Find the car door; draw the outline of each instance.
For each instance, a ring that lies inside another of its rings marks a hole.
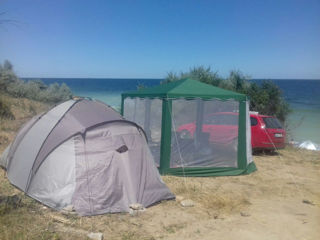
[[[256,148],[254,147],[258,146],[257,137],[259,134],[260,129],[259,122],[256,116],[250,116],[251,130],[251,140],[252,148]]]
[[[210,139],[209,137],[210,142],[214,143],[223,144],[227,144],[232,143],[233,140],[237,137],[238,133],[238,116],[237,114],[233,114],[229,113],[231,114],[214,114],[210,116],[206,119],[205,123],[203,126],[203,132],[208,132],[210,135]]]

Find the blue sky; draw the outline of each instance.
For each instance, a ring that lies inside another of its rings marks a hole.
[[[200,0],[189,1],[157,0],[139,1],[51,0],[0,0],[0,12],[5,12],[0,18],[15,20],[14,24],[0,24],[0,61],[7,59],[12,62],[18,75],[22,77],[97,77],[138,78],[164,78],[169,71],[180,72],[199,65],[210,66],[224,77],[232,70],[239,70],[253,78],[309,78],[320,79],[320,1],[303,0],[299,1],[291,0],[262,1],[256,0],[247,1],[239,0],[204,1]]]

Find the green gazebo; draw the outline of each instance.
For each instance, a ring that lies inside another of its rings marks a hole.
[[[257,170],[252,160],[251,143],[251,132],[249,112],[249,103],[246,95],[241,94],[219,88],[190,79],[183,79],[154,87],[128,92],[122,94],[121,110],[124,117],[142,126],[148,137],[148,144],[161,174],[188,176],[217,176],[246,174]]]

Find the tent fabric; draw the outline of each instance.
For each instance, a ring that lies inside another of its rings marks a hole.
[[[101,123],[105,122],[109,122],[124,119],[117,112],[103,104],[99,102],[87,101],[80,101],[72,107],[65,115],[61,120],[58,125],[55,126],[45,140],[41,149],[38,154],[36,159],[32,170],[32,174],[34,174],[45,158],[52,150],[66,139],[70,138],[70,137],[80,133],[84,133],[88,127],[94,126]],[[105,110],[108,109],[108,111]]]
[[[58,146],[46,159],[37,173],[32,180],[32,182],[28,190],[28,194],[32,197],[45,204],[51,207],[59,209],[71,204],[71,200],[75,189],[75,142],[74,138],[71,138],[64,143]]]
[[[102,214],[106,212],[116,212],[129,211],[129,204],[137,202],[147,207],[164,199],[172,198],[172,194],[165,188],[163,183],[156,168],[145,139],[141,135],[137,129],[131,125],[121,122],[114,124],[107,124],[91,130],[87,132],[84,140],[80,137],[77,138],[76,151],[77,164],[76,169],[82,169],[76,173],[76,193],[73,197],[74,206],[77,211],[82,214],[89,212],[96,214]],[[127,147],[127,151],[120,153],[113,150],[125,145]],[[88,154],[83,154],[84,149]],[[103,184],[103,188],[99,187]]]
[[[25,135],[19,144],[16,148],[13,156],[10,156],[9,165],[7,170],[8,176],[12,183],[22,190],[25,191],[29,182],[29,178],[30,172],[32,168],[34,160],[42,146],[43,142],[52,129],[58,122],[69,108],[74,104],[74,100],[70,100],[59,105],[52,109],[40,118],[37,123],[33,125]]]
[[[46,113],[34,118],[21,129],[15,140],[5,151],[1,157],[0,163],[7,171],[10,182],[37,200],[55,209],[61,209],[71,204],[80,215],[92,215],[110,212],[124,212],[129,211],[129,204],[140,203],[146,207],[163,200],[175,198],[174,196],[162,181],[156,167],[148,146],[144,132],[137,124],[126,120],[118,113],[108,106],[100,102],[83,99],[79,101],[67,101],[53,108]]]
[[[19,144],[24,137],[25,135],[29,130],[40,118],[43,114],[44,113],[38,114],[40,115],[35,116],[21,127],[21,128],[18,132],[12,144],[11,145],[15,146],[13,147],[8,148],[8,155],[11,156],[13,155],[16,150],[16,149],[19,145]],[[2,165],[6,168],[8,168],[7,162],[6,165]]]
[[[190,79],[184,79],[150,88],[146,88],[122,94],[121,112],[124,117],[141,125],[149,137],[149,146],[159,168],[160,173],[182,176],[217,176],[246,174],[256,170],[255,164],[252,160],[251,143],[251,131],[249,113],[249,101],[245,95],[222,89]]]

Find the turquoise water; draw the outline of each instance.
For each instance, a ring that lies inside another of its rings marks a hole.
[[[288,129],[289,140],[293,140],[298,142],[302,142],[308,140],[312,140],[310,141],[317,143],[319,146],[320,142],[320,112],[319,110],[297,109],[293,109],[293,112],[289,115],[287,123],[289,130]]]
[[[49,84],[56,82],[60,83],[66,83],[71,89],[73,93],[77,96],[89,97],[100,100],[117,109],[119,109],[121,104],[121,93],[132,90],[136,90],[139,85],[143,85],[147,87],[155,86],[160,84],[161,79],[101,79],[79,78],[81,79],[70,78],[66,79],[62,78],[46,78],[41,80],[46,83]]]
[[[293,111],[289,116],[287,121],[288,135],[288,139],[300,142],[307,140],[310,140],[320,145],[320,80],[282,80],[272,79],[280,88],[283,91],[284,97],[289,103]],[[138,85],[153,86],[158,85],[162,79],[83,79],[74,79],[52,78],[50,79],[40,79],[47,83],[51,83],[56,82],[60,83],[65,82],[71,89],[75,95],[89,97],[98,99],[117,109],[120,109],[121,97],[121,93],[130,90],[136,90]],[[252,80],[258,83],[262,80]]]
[[[320,144],[320,80],[277,80],[273,79],[272,81],[276,83],[280,88],[283,92],[284,98],[290,105],[292,112],[288,117],[287,122],[288,136],[288,140],[292,140],[294,141],[301,142],[309,140],[315,143]],[[253,80],[258,82],[262,80],[260,80]]]

